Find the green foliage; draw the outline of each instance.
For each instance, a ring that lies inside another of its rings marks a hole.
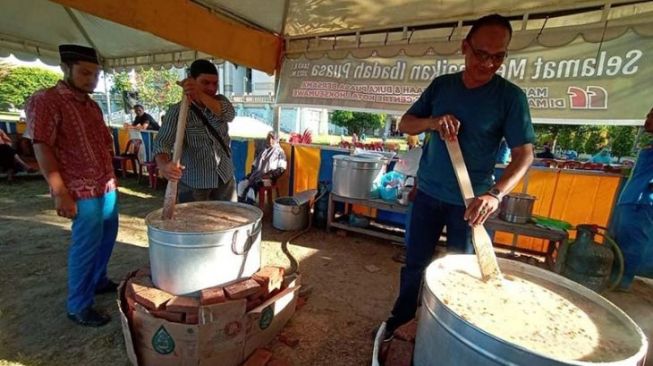
[[[17,108],[23,108],[28,98],[35,92],[42,89],[54,86],[58,80],[62,78],[61,74],[44,69],[33,67],[22,67],[8,68],[4,65],[0,74],[0,105],[8,106],[12,105]]]
[[[136,76],[136,89],[139,93],[139,98],[146,110],[153,109],[164,110],[170,105],[180,101],[182,94],[182,88],[176,84],[179,78],[177,73],[173,70],[155,70],[151,69],[140,71]]]
[[[603,126],[588,126],[587,128],[588,130],[587,137],[583,146],[583,150],[582,151],[588,154],[593,155],[599,152],[601,148],[605,146],[607,142],[606,140],[607,128]]]
[[[346,128],[350,134],[354,133],[359,134],[365,130],[372,129],[378,129],[384,127],[386,118],[386,114],[379,114],[359,112],[355,112],[340,110],[335,110],[331,115],[331,122],[338,126]]]
[[[612,155],[616,157],[620,160],[623,156],[631,156],[634,145],[637,132],[637,127],[616,126],[609,129],[611,144]]]
[[[113,85],[111,89],[111,94],[116,94],[122,96],[124,92],[130,92],[134,90],[130,77],[129,72],[121,72],[113,75]]]
[[[653,134],[643,132],[639,139],[638,148],[643,148],[650,145],[653,145]]]
[[[558,135],[557,144],[560,149],[564,150],[568,150],[572,148],[574,135],[574,130],[577,129],[573,126],[563,126],[560,130]]]

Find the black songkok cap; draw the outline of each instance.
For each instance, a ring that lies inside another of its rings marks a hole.
[[[92,48],[76,45],[68,44],[66,45],[59,45],[59,51],[62,64],[63,63],[73,63],[79,61],[84,61],[94,63],[100,65],[95,50]]]
[[[213,63],[207,60],[203,59],[198,59],[193,62],[190,67],[190,71],[191,77],[196,78],[201,74],[205,74],[218,75],[217,69]]]

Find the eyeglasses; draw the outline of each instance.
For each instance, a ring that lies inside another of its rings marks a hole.
[[[472,42],[467,42],[474,55],[480,62],[485,63],[491,59],[493,64],[500,64],[504,61],[507,56],[507,52],[500,53],[496,54],[490,54],[482,50],[477,49],[470,43]]]

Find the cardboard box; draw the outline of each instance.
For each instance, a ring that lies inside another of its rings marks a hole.
[[[205,365],[238,366],[257,348],[266,345],[279,333],[294,313],[301,280],[297,277],[289,283],[288,287],[256,308],[246,313],[246,299],[234,300],[212,305],[200,306],[198,317],[198,324],[186,324],[176,323],[155,317],[143,306],[136,304],[131,321],[126,317],[127,307],[124,295],[124,281],[119,290],[118,304],[127,353],[130,361],[134,366]]]

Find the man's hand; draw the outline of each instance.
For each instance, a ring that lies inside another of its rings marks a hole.
[[[183,80],[176,83],[183,88],[183,92],[187,95],[191,102],[194,101],[198,102],[201,101],[202,93],[199,85],[194,78],[187,78]]]
[[[71,219],[75,218],[77,214],[77,210],[76,203],[68,192],[69,191],[65,191],[58,194],[54,194],[55,210],[56,208],[57,215],[63,217]]]
[[[176,165],[173,161],[168,161],[168,162],[160,166],[159,169],[163,177],[170,181],[175,182],[181,179],[184,167],[177,163]]]
[[[464,219],[468,222],[470,226],[482,225],[489,217],[493,213],[498,210],[499,204],[499,200],[495,197],[488,194],[484,194],[475,198],[473,202],[467,208],[464,215]]]
[[[448,114],[442,116],[433,118],[432,121],[432,125],[431,129],[438,131],[442,140],[449,140],[454,141],[458,133],[461,125],[459,120],[455,116]]]

